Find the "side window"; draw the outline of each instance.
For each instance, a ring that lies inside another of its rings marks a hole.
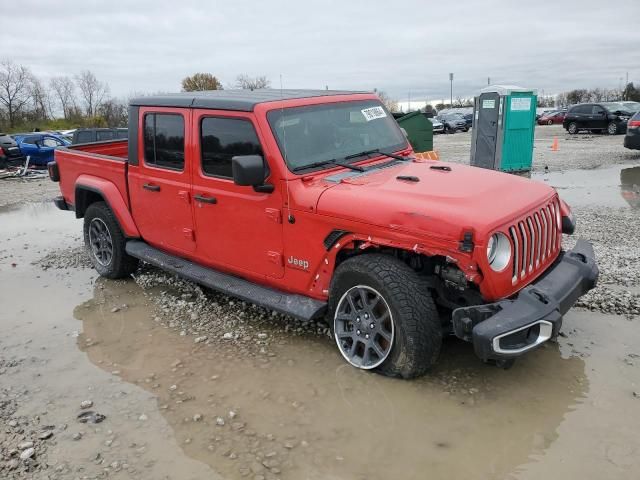
[[[184,120],[182,115],[176,114],[154,113],[152,114],[146,114],[144,118],[144,159],[146,164],[152,165],[158,167],[176,170],[184,170]]]
[[[201,120],[201,134],[202,170],[207,175],[232,178],[232,171],[231,160],[233,156],[244,155],[263,155],[262,150],[254,128],[250,121],[241,119],[206,117]]]
[[[112,140],[114,135],[112,131],[107,130],[105,131],[97,131],[96,133],[96,137],[97,141]]]
[[[126,129],[118,129],[116,133],[116,138],[119,139],[127,139],[128,137],[128,130]]]
[[[61,146],[62,142],[54,138],[50,137],[45,137],[42,142],[42,145],[46,147],[54,147]]]
[[[28,137],[24,139],[22,143],[35,145],[37,143],[38,139],[38,137]]]
[[[89,131],[81,131],[77,133],[77,138],[76,142],[79,143],[89,143],[93,141],[94,141],[93,134],[93,132]]]
[[[594,105],[593,108],[593,114],[596,115],[601,115],[607,112],[600,106],[596,105]]]

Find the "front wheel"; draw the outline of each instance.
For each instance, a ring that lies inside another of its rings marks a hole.
[[[547,125],[553,125],[553,120],[548,120],[547,123]]]
[[[138,260],[127,254],[125,249],[126,239],[122,232],[115,216],[109,207],[105,202],[97,202],[92,204],[87,208],[84,218],[84,236],[85,246],[94,267],[101,276],[112,279],[122,278],[128,276],[135,271],[138,265]]]
[[[575,122],[571,122],[568,126],[567,129],[568,133],[572,135],[577,134],[578,132],[578,127],[576,123]]]
[[[385,375],[394,377],[411,378],[423,375],[437,361],[442,341],[442,329],[439,317],[426,282],[405,263],[391,256],[379,254],[365,254],[347,260],[338,267],[332,281],[329,309],[329,320],[338,349],[345,360],[357,368],[376,371]]]
[[[610,122],[608,125],[607,129],[607,133],[610,135],[616,135],[618,132],[618,127],[616,123],[614,122]]]

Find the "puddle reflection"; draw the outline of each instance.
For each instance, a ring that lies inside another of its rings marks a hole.
[[[590,205],[612,207],[624,207],[636,209],[640,206],[640,167],[633,167],[627,168],[620,165],[592,170],[572,170],[544,173],[534,173],[532,179],[543,182],[557,189],[561,197],[573,207],[586,206]]]
[[[159,407],[186,453],[232,479],[262,475],[266,478],[300,479],[354,478],[383,479],[465,478],[470,479],[503,478],[542,452],[557,439],[557,429],[566,414],[582,401],[588,388],[583,361],[576,357],[562,358],[556,344],[529,354],[507,372],[480,364],[469,346],[456,341],[447,341],[438,367],[432,374],[415,381],[393,380],[345,366],[330,340],[295,338],[274,347],[275,356],[241,357],[233,348],[194,344],[193,337],[183,337],[154,323],[151,302],[135,283],[97,279],[93,299],[77,307],[74,314],[84,324],[77,344],[94,364],[156,394]],[[111,314],[112,306],[124,304],[128,307]]]

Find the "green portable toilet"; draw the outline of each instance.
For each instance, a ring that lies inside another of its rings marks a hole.
[[[537,96],[536,90],[513,86],[494,85],[482,89],[480,95],[475,98],[474,109],[474,117],[471,152],[471,165],[485,168],[511,172],[530,171],[532,166]]]
[[[433,125],[431,122],[422,112],[417,111],[402,116],[396,119],[400,127],[403,128],[406,133],[410,143],[415,152],[419,153],[433,150]]]

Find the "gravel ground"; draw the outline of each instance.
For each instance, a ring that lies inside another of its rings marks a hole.
[[[29,202],[38,202],[49,201],[59,194],[60,196],[59,184],[51,181],[47,178],[31,179],[12,178],[10,179],[0,179],[0,207]]]
[[[559,125],[541,126],[536,127],[534,148],[533,171],[544,171],[546,167],[551,171],[560,171],[570,169],[592,169],[617,164],[640,161],[640,151],[628,150],[623,147],[623,134],[614,136],[595,134],[586,134],[570,135]],[[442,134],[434,136],[434,149],[438,151],[442,160],[458,163],[470,163],[471,131],[466,133]],[[554,137],[558,138],[559,147],[558,151],[552,151],[551,148]]]

